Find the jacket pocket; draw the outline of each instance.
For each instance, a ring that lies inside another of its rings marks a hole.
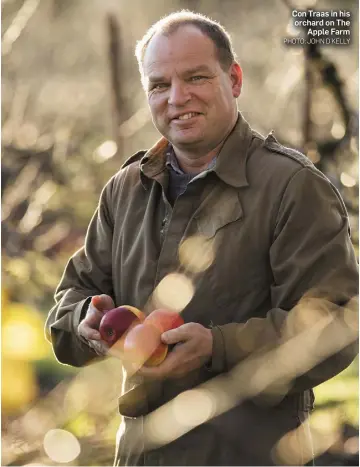
[[[208,238],[212,238],[222,228],[229,224],[239,220],[243,217],[243,209],[236,189],[231,187],[227,187],[222,191],[214,190],[209,197],[213,198],[206,201],[208,202],[196,213],[194,217],[196,221],[198,233],[203,235]]]

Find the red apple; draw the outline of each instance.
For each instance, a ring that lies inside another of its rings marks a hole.
[[[133,306],[127,305],[122,305],[121,308],[126,308],[133,312],[139,319],[142,323],[145,320],[146,316],[142,311],[137,308]]]
[[[144,324],[138,324],[134,327],[126,334],[123,347],[124,353],[127,359],[134,363],[139,367],[143,365],[148,366],[155,366],[160,364],[166,357],[168,350],[168,346],[161,342],[161,332],[154,326]]]
[[[134,307],[128,305],[124,305],[105,312],[105,313],[100,323],[99,331],[102,338],[110,347],[116,343],[124,334],[127,331],[133,326],[143,321],[146,316],[141,311]]]
[[[184,324],[184,320],[178,312],[171,311],[166,309],[157,309],[150,313],[145,319],[144,324],[150,324],[158,329],[162,333],[167,331],[178,327]]]

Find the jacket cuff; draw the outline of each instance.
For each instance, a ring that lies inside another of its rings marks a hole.
[[[92,297],[89,297],[84,300],[78,303],[74,310],[72,317],[72,325],[74,334],[76,335],[79,340],[87,345],[89,345],[88,344],[87,340],[78,334],[78,327],[80,323],[85,317]]]
[[[210,363],[206,367],[209,371],[219,373],[226,371],[226,363],[225,346],[224,337],[222,333],[221,328],[217,326],[211,328],[213,339],[212,357]]]

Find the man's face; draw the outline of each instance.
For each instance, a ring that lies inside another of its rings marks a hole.
[[[168,37],[161,35],[157,35],[152,38],[145,53],[143,70],[148,100],[154,123],[159,132],[164,136],[178,149],[197,152],[209,151],[215,148],[227,135],[235,123],[237,116],[236,98],[241,92],[241,70],[238,64],[234,63],[227,72],[223,70],[217,58],[215,46],[211,39],[194,26],[187,25],[181,27]]]

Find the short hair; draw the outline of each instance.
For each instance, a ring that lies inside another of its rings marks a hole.
[[[190,25],[194,26],[213,41],[216,49],[217,57],[221,66],[224,70],[228,70],[231,65],[236,59],[236,55],[233,49],[231,38],[229,34],[221,24],[202,14],[193,12],[188,10],[183,10],[169,14],[162,18],[151,26],[147,31],[141,40],[137,42],[135,53],[138,63],[141,76],[143,81],[143,62],[146,50],[152,38],[158,33],[165,36],[169,36],[174,33],[182,26]]]

